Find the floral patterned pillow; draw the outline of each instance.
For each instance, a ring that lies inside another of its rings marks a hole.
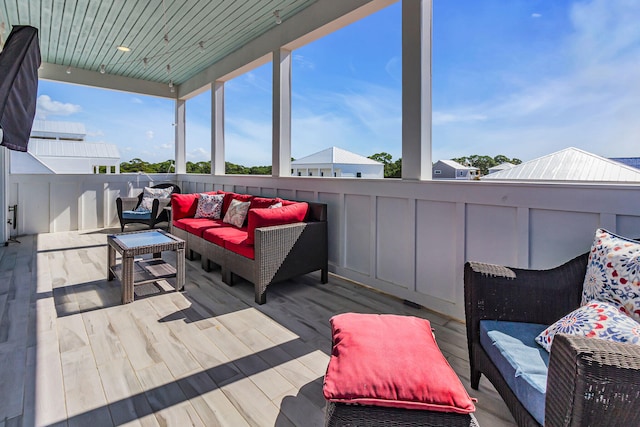
[[[231,224],[239,228],[242,227],[248,212],[250,205],[250,201],[244,202],[239,201],[241,200],[233,199],[224,217],[223,222]]]
[[[548,351],[550,351],[553,340],[556,334],[561,333],[572,335],[603,339],[616,342],[640,345],[640,324],[619,310],[617,306],[602,301],[592,301],[566,315],[545,330],[536,337],[536,342]]]
[[[625,313],[640,322],[640,242],[622,237],[603,229],[597,229],[589,257],[582,294],[582,306],[593,299],[608,302],[617,306]]]
[[[165,188],[156,188],[144,187],[142,200],[139,206],[134,211],[141,212],[151,212],[153,205],[153,200],[156,198],[161,199],[165,199],[170,197],[173,191],[173,186]]]
[[[197,208],[195,215],[195,218],[205,218],[220,219],[221,217],[222,208],[224,196],[223,194],[216,194],[214,195],[201,193],[199,196]]]

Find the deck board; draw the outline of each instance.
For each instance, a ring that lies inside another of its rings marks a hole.
[[[20,236],[21,243],[0,248],[0,393],[0,427],[19,425],[51,426],[105,425],[150,426],[323,426],[325,401],[322,395],[322,382],[331,347],[329,318],[341,312],[384,313],[419,316],[431,320],[440,348],[472,396],[478,399],[476,417],[482,426],[515,426],[513,419],[494,388],[484,379],[478,391],[470,389],[464,324],[442,315],[409,306],[397,299],[332,275],[328,284],[321,284],[317,272],[269,287],[267,305],[255,305],[253,286],[239,278],[233,288],[222,283],[219,268],[205,273],[198,260],[187,261],[185,292],[168,292],[172,281],[162,282],[158,294],[136,298],[132,304],[121,305],[119,281],[106,281],[107,257],[106,235],[115,229]],[[173,262],[174,252],[162,255]]]

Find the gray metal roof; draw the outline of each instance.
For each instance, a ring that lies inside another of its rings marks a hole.
[[[573,147],[569,148],[535,159],[526,162],[509,169],[493,173],[482,177],[483,180],[516,180],[539,181],[583,181],[606,182],[640,182],[640,170],[625,165],[620,163]]]
[[[299,166],[315,164],[358,164],[381,165],[381,163],[363,156],[337,147],[331,147],[319,152],[295,160],[291,162],[292,166]]]

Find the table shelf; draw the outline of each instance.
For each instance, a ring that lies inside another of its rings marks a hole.
[[[134,264],[133,282],[134,286],[157,281],[176,277],[177,271],[175,267],[159,258],[153,258],[136,261]],[[122,264],[120,263],[111,268],[111,270],[118,280],[122,281]]]

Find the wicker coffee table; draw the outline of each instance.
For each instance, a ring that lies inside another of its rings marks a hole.
[[[158,281],[162,279],[175,278],[175,291],[183,290],[185,279],[185,242],[178,238],[162,230],[145,230],[145,231],[122,233],[107,236],[108,248],[108,281],[113,280],[115,276],[120,280],[122,287],[122,296],[121,300],[123,304],[134,302],[134,286]],[[161,255],[163,251],[176,251],[176,267],[163,261]],[[135,260],[135,256],[153,253],[152,258]],[[116,252],[122,255],[121,263],[117,265],[116,258]]]

